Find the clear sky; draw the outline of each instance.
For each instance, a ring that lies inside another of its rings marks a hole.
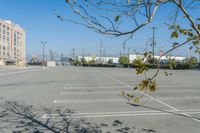
[[[26,32],[26,54],[29,56],[33,54],[38,55],[42,53],[42,48],[41,41],[47,41],[46,52],[47,52],[51,49],[59,53],[63,53],[65,55],[70,55],[72,48],[75,48],[77,54],[82,54],[82,50],[86,54],[88,53],[93,54],[98,53],[100,45],[100,39],[103,38],[103,45],[106,49],[107,53],[116,55],[122,52],[122,43],[125,38],[112,38],[101,35],[81,26],[73,24],[67,22],[63,22],[57,19],[53,12],[54,9],[61,14],[69,18],[73,18],[73,14],[68,11],[66,5],[65,0],[0,0],[0,19],[6,20],[10,20],[24,28]],[[164,14],[163,12],[158,14],[156,18],[152,24],[148,26],[136,33],[132,40],[126,44],[133,49],[137,49],[137,51],[143,51],[146,43],[145,39],[152,36],[152,31],[151,27],[156,25],[157,29],[156,33],[157,41],[156,52],[159,53],[159,49],[166,49],[170,48],[170,43],[166,40],[170,40],[167,28],[163,28],[163,23],[164,22],[160,23]],[[188,49],[188,47],[184,47],[179,50],[175,50],[174,54],[184,56],[191,55],[191,53]],[[165,10],[170,12],[170,8]],[[151,49],[150,45],[147,49]]]

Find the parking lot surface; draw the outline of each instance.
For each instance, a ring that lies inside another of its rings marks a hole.
[[[162,133],[200,133],[200,87],[199,83],[200,75],[200,71],[196,70],[191,70],[171,71],[174,75],[166,77],[162,69],[157,78],[158,85],[156,92],[151,93],[147,92],[146,94],[137,105],[129,102],[120,95],[121,91],[132,92],[132,88],[140,82],[145,77],[142,75],[136,75],[134,69],[114,68],[101,68],[79,67],[67,67],[56,67],[43,69],[39,68],[35,68],[9,71],[5,70],[0,71],[0,92],[1,102],[2,106],[6,101],[15,101],[21,105],[33,105],[33,108],[37,108],[38,119],[45,121],[49,119],[54,121],[63,117],[77,121],[78,120],[83,119],[92,125],[99,126],[94,128],[89,132],[119,132]],[[69,115],[67,113],[61,114],[55,111],[39,111],[45,108],[54,110],[58,109],[63,110],[69,109],[73,111],[73,113]],[[134,95],[139,95],[142,93],[135,90]],[[150,70],[149,75],[150,75],[156,70]],[[43,132],[54,132],[47,129]],[[8,128],[7,132],[12,132]],[[34,113],[35,110],[31,112]]]

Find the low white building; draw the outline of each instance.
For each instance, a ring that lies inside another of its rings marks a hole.
[[[108,63],[109,59],[110,61],[111,59],[114,64],[118,64],[119,62],[119,57],[104,57],[88,56],[84,56],[85,62],[86,61],[88,62],[93,60],[98,63]],[[178,61],[181,61],[185,59],[187,57],[177,56],[164,56],[162,57],[161,58],[161,62],[162,60],[164,61],[168,60],[170,58],[174,59]],[[143,55],[130,54],[129,57],[130,64],[131,62],[132,64],[135,59],[143,57]],[[81,60],[83,57],[83,56],[79,56],[77,57],[80,62]],[[160,56],[155,56],[153,57],[158,59]]]
[[[161,62],[163,60],[167,60],[171,58],[171,59],[175,59],[177,61],[182,61],[187,57],[179,56],[162,56],[161,58]],[[132,63],[135,59],[143,57],[143,55],[139,55],[131,54],[130,53],[129,58],[130,63]],[[159,56],[154,56],[154,58],[158,59],[159,58],[161,57]]]
[[[47,61],[47,67],[55,67],[56,65],[56,61]]]
[[[119,57],[98,57],[84,56],[85,61],[89,62],[90,61],[94,60],[96,62],[108,63],[109,60],[112,60],[113,63],[116,64],[118,63]],[[84,57],[82,56],[78,56],[78,60],[81,61],[81,59]]]

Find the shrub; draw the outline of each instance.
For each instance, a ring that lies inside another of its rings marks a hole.
[[[129,61],[128,57],[124,56],[120,56],[122,57],[119,57],[119,63],[122,65],[129,64]]]

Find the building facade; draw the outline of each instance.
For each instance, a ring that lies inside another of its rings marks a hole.
[[[25,64],[25,30],[18,25],[13,23],[13,22],[6,20],[0,20],[0,65],[3,65],[11,63],[11,64],[15,64],[21,66]]]
[[[179,56],[162,56],[160,60],[161,61],[168,61],[171,57],[171,59],[175,59],[177,61],[182,61],[187,57]],[[143,55],[139,55],[131,54],[130,53],[129,58],[130,63],[134,63],[133,62],[135,59],[143,57]],[[159,59],[161,57],[159,56],[154,56],[155,59]]]

